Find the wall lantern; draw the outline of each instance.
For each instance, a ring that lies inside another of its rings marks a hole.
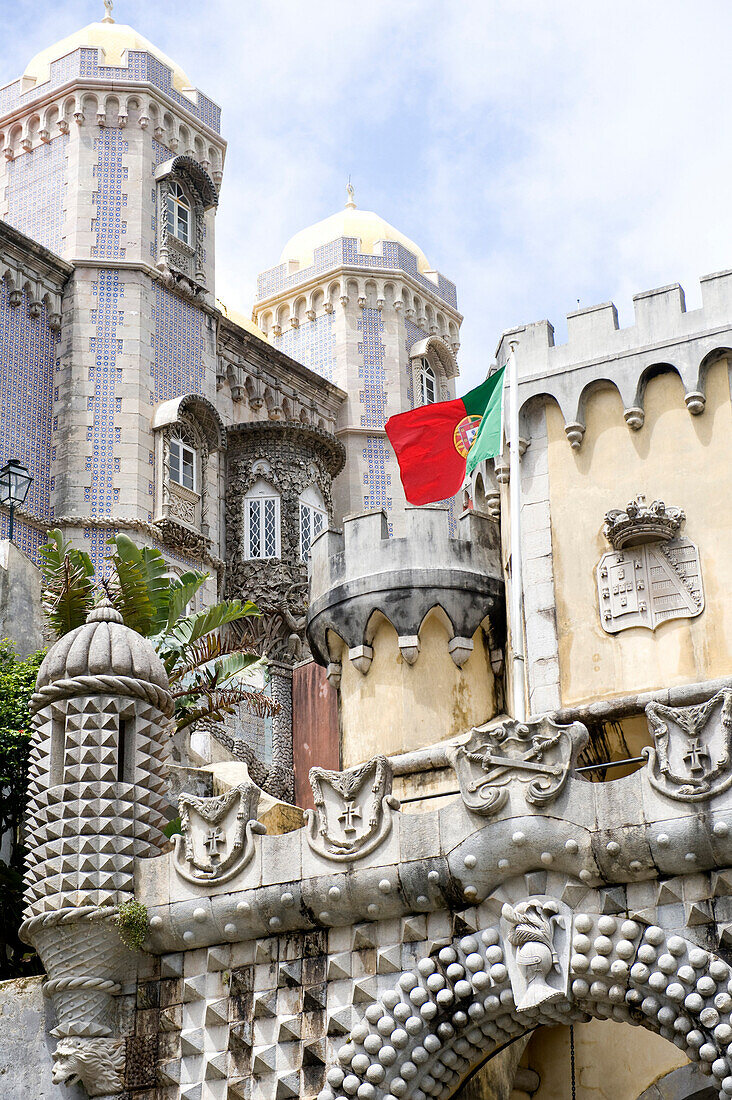
[[[14,509],[20,506],[25,502],[30,486],[34,479],[25,466],[18,459],[9,459],[0,470],[0,504],[9,508],[9,540],[12,541],[13,535],[13,529]]]

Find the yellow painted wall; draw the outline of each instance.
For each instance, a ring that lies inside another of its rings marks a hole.
[[[343,767],[348,768],[379,753],[392,754],[408,751],[450,738],[494,716],[494,680],[483,630],[478,628],[473,637],[474,651],[460,670],[456,667],[447,650],[450,632],[437,611],[425,619],[420,632],[420,653],[414,666],[405,662],[398,647],[396,630],[382,617],[371,642],[375,654],[368,673],[363,676],[343,652],[340,697],[340,713]]]
[[[687,1063],[685,1055],[671,1043],[646,1029],[612,1021],[591,1020],[587,1023],[575,1025],[575,1076],[577,1097],[583,1100],[635,1100],[652,1084],[662,1076]],[[531,1100],[571,1100],[570,1033],[568,1027],[540,1028],[532,1037],[521,1061],[539,1074],[542,1083]]]
[[[591,392],[586,403],[586,431],[581,449],[573,451],[567,443],[562,414],[552,402],[546,408],[552,533],[563,705],[571,705],[594,699],[729,675],[732,649],[732,483],[730,464],[732,413],[726,360],[713,365],[707,379],[707,405],[703,414],[693,418],[685,408],[683,384],[674,372],[650,380],[645,396],[645,425],[635,433],[624,423],[622,402],[616,389],[608,385]],[[685,510],[687,518],[681,532],[699,546],[706,605],[700,617],[665,622],[653,632],[637,627],[610,636],[601,629],[594,569],[603,553],[611,549],[601,532],[605,511],[624,506],[639,493]]]

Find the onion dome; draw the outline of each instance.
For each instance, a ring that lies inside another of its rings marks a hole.
[[[36,692],[56,681],[93,676],[117,676],[138,679],[168,692],[169,688],[167,677],[163,664],[149,640],[125,625],[122,616],[112,605],[108,599],[104,600],[90,612],[85,624],[72,630],[53,645],[40,666],[36,684]]]
[[[279,263],[296,262],[301,270],[312,265],[315,249],[340,238],[353,238],[358,239],[360,252],[366,254],[374,254],[375,245],[383,241],[397,242],[416,257],[418,269],[422,274],[433,270],[426,256],[421,248],[376,213],[358,209],[353,196],[353,188],[348,185],[348,200],[343,210],[296,233],[283,248]]]
[[[129,25],[115,23],[109,16],[104,20],[90,24],[36,54],[27,65],[23,76],[30,86],[39,86],[49,79],[51,63],[82,47],[98,48],[104,52],[100,63],[106,66],[118,67],[126,64],[125,57],[128,51],[149,52],[171,70],[173,88],[179,92],[191,91],[192,85],[183,69]]]

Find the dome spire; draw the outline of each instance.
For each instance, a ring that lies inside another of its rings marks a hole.
[[[114,23],[115,21],[112,16],[113,4],[113,0],[103,0],[106,14],[102,22],[107,23]]]
[[[356,205],[354,197],[355,193],[355,190],[351,182],[350,175],[348,181],[346,188],[348,196],[348,199],[345,205],[346,209],[356,209]]]

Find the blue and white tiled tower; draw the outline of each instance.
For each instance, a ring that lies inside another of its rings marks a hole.
[[[385,509],[391,529],[400,528],[405,505],[396,461],[384,431],[384,422],[391,415],[424,403],[454,397],[460,322],[455,285],[432,268],[421,249],[375,213],[357,209],[350,183],[345,209],[296,234],[284,247],[279,265],[260,275],[254,317],[275,345],[345,391],[348,396],[341,409],[337,432],[348,452],[345,470],[334,483],[334,509],[337,520],[352,512]]]
[[[173,563],[210,566],[220,554],[219,509],[206,503],[218,499],[219,459],[225,436],[212,404],[216,391],[216,323],[214,289],[214,218],[226,147],[219,133],[219,108],[191,85],[184,72],[134,30],[106,17],[35,56],[21,77],[0,90],[0,219],[33,240],[26,243],[64,280],[62,307],[44,295],[43,287],[7,276],[0,284],[0,310],[14,335],[2,388],[12,399],[3,403],[0,462],[11,455],[25,461],[36,478],[28,512],[19,522],[19,544],[31,554],[51,523],[62,527],[100,562],[108,552],[105,543],[114,530],[127,529],[163,546]],[[196,452],[188,483],[168,487],[169,440],[173,436]]]

